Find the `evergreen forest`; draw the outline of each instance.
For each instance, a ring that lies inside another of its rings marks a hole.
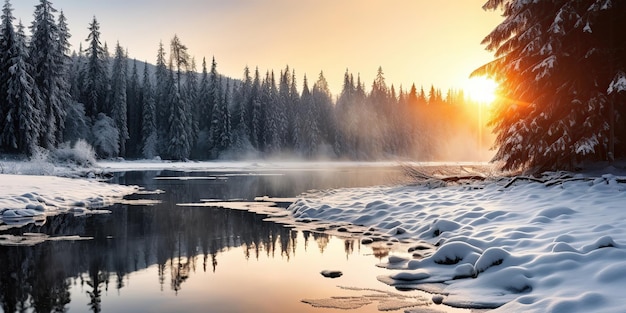
[[[460,90],[450,90],[444,94],[433,86],[426,92],[413,86],[407,89],[386,85],[382,67],[369,87],[346,69],[341,95],[332,96],[323,73],[309,79],[305,74],[300,85],[295,70],[287,66],[278,72],[244,68],[242,78],[232,79],[220,74],[216,59],[196,61],[177,34],[167,44],[157,43],[155,65],[131,59],[126,48],[117,43],[111,50],[101,39],[100,25],[95,16],[88,26],[89,34],[77,51],[71,51],[68,23],[62,11],[58,12],[49,0],[41,0],[37,6],[28,36],[22,23],[16,24],[9,0],[4,3],[0,32],[0,89],[1,127],[0,152],[28,156],[41,149],[53,149],[83,141],[92,146],[99,158],[202,160],[283,157],[365,160],[395,159],[440,160],[460,143],[467,146],[459,160],[474,151],[480,134],[476,109]]]
[[[491,77],[500,84],[499,97],[490,112],[468,99],[462,90],[449,90],[444,93],[438,88],[388,86],[380,66],[373,82],[363,82],[358,75],[346,70],[341,93],[333,96],[323,73],[299,79],[296,70],[288,66],[278,71],[245,67],[237,79],[220,74],[215,58],[195,59],[181,38],[175,35],[165,43],[155,43],[155,63],[131,59],[128,49],[117,43],[111,49],[101,39],[101,30],[96,18],[88,25],[89,35],[77,49],[71,50],[69,25],[62,11],[58,12],[49,0],[42,0],[35,7],[34,19],[28,29],[13,16],[10,2],[6,0],[0,17],[0,153],[28,156],[40,151],[88,143],[100,158],[195,160],[289,157],[358,160],[405,159],[420,161],[473,160],[481,149],[492,142],[483,125],[488,115],[495,138],[493,160],[507,170],[541,171],[580,168],[587,162],[610,161],[626,156],[626,128],[623,119],[626,113],[626,28],[626,2],[606,0],[488,0],[482,8],[502,12],[504,21],[485,37],[483,44],[494,53],[494,60],[478,68],[472,75]]]

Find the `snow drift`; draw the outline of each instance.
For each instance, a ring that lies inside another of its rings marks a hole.
[[[614,312],[623,310],[626,304],[622,289],[626,284],[626,211],[626,185],[619,183],[624,180],[609,174],[593,180],[566,180],[553,186],[518,181],[513,184],[497,183],[446,187],[433,189],[416,186],[376,187],[327,191],[310,194],[294,203],[289,209],[297,220],[317,219],[326,221],[359,224],[382,231],[399,240],[417,240],[432,244],[438,248],[416,253],[414,249],[390,256],[385,266],[395,270],[390,275],[379,277],[380,281],[401,288],[413,288],[438,293],[437,297],[444,296],[443,303],[459,307],[496,308],[495,312]],[[364,238],[363,243],[372,242]]]
[[[19,226],[35,222],[44,222],[47,215],[63,213],[84,214],[93,213],[95,209],[111,205],[126,195],[135,193],[139,187],[107,184],[93,180],[64,178],[49,176],[14,175],[0,174],[0,221],[0,225],[6,224],[12,226]]]

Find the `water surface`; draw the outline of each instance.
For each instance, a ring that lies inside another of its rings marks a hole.
[[[110,207],[111,214],[90,216],[62,215],[48,218],[44,225],[32,225],[3,232],[18,235],[41,233],[53,236],[78,236],[84,240],[49,241],[33,246],[0,246],[0,302],[3,312],[325,312],[338,312],[338,308],[350,308],[357,312],[375,312],[396,308],[393,312],[404,312],[404,307],[430,303],[429,295],[416,291],[402,292],[378,282],[376,277],[389,272],[375,265],[386,257],[392,247],[361,245],[358,236],[335,237],[323,232],[300,231],[264,220],[265,216],[247,212],[213,207],[178,206],[182,203],[198,203],[209,200],[251,201],[260,196],[281,197],[294,197],[307,190],[395,183],[401,178],[401,169],[372,167],[301,171],[221,172],[194,172],[154,171],[118,173],[112,182],[139,185],[162,192],[133,195],[128,204]],[[344,275],[335,279],[325,278],[319,273],[324,270],[340,270]],[[153,205],[133,204],[136,199],[155,200]],[[431,309],[444,309],[430,304]]]

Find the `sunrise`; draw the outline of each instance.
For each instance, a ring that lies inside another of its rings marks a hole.
[[[626,124],[626,1],[592,0],[263,0],[106,0],[3,0],[0,16],[0,313],[51,312],[373,313],[378,312],[409,313],[575,313],[624,311],[626,240]]]

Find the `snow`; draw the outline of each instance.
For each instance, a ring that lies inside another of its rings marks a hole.
[[[607,94],[610,95],[615,92],[619,92],[626,91],[626,73],[619,71],[611,82],[607,90]]]
[[[615,312],[623,310],[626,304],[622,289],[626,284],[626,212],[626,189],[625,178],[608,174],[595,178],[578,176],[554,185],[518,181],[505,188],[508,180],[472,185],[459,185],[432,189],[425,186],[398,186],[359,188],[314,192],[298,200],[288,208],[296,220],[318,220],[328,223],[353,223],[372,228],[389,236],[397,241],[421,241],[438,247],[417,254],[411,254],[415,249],[392,254],[383,266],[393,270],[390,274],[377,278],[382,282],[402,288],[414,288],[437,293],[434,297],[445,304],[461,307],[493,308],[495,312]]]
[[[116,202],[121,201],[123,196],[137,192],[138,187],[113,185],[92,180],[64,178],[51,176],[21,175],[0,174],[0,229],[13,226],[19,226],[31,223],[44,223],[46,216],[64,213],[70,213],[78,215],[97,213],[103,213],[96,209],[111,205]]]

